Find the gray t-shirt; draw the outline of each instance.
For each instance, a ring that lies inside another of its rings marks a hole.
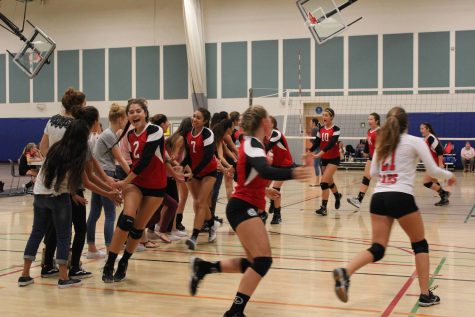
[[[101,133],[95,144],[93,153],[95,158],[97,159],[101,166],[105,171],[115,171],[115,159],[112,153],[112,149],[117,140],[117,137],[113,131],[109,128]]]

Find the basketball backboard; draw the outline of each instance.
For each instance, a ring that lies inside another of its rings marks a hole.
[[[297,0],[297,5],[306,25],[309,29],[316,41],[321,44],[342,32],[348,27],[341,14],[341,10],[342,10],[358,0],[350,0],[338,7],[334,0]],[[355,21],[349,24],[353,24]]]
[[[56,43],[41,30],[30,23],[33,28],[33,32],[27,41],[24,42],[22,46],[15,55],[9,52],[15,64],[31,78],[35,77],[41,69],[45,63],[49,63],[49,58],[56,47]]]

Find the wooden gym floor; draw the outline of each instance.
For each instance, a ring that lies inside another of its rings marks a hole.
[[[368,207],[372,187],[359,213],[347,203],[345,198],[357,194],[363,171],[337,171],[336,183],[344,196],[341,210],[334,212],[332,196],[329,201],[330,211],[327,217],[319,217],[313,212],[319,203],[320,190],[294,181],[286,183],[283,195],[283,221],[281,225],[267,226],[271,240],[274,261],[272,269],[261,283],[246,310],[248,316],[439,316],[473,316],[472,308],[475,304],[475,218],[471,217],[475,207],[475,173],[457,173],[458,183],[452,190],[449,207],[435,207],[436,195],[422,186],[422,172],[417,175],[416,202],[423,213],[431,254],[431,286],[439,285],[435,292],[441,297],[441,305],[421,309],[416,304],[419,292],[411,248],[407,238],[398,225],[394,227],[386,257],[379,263],[369,265],[352,277],[349,304],[341,303],[333,293],[332,269],[343,265],[358,252],[368,247],[371,235]],[[106,285],[101,280],[101,271],[104,261],[82,259],[84,267],[94,273],[94,277],[84,280],[83,287],[60,290],[56,287],[57,279],[41,279],[39,261],[34,263],[32,273],[36,283],[21,289],[16,284],[22,268],[22,255],[32,224],[32,196],[0,198],[0,267],[0,316],[11,316],[26,313],[31,316],[131,316],[222,316],[231,304],[239,282],[240,274],[216,274],[207,276],[195,298],[188,296],[189,262],[190,253],[182,240],[168,245],[161,243],[159,248],[135,254],[130,262],[127,279],[121,283]],[[236,236],[226,223],[219,230],[217,244],[208,244],[205,240],[208,234],[202,234],[195,255],[210,260],[243,256],[243,251]],[[189,200],[184,216],[184,225],[190,230],[193,216]],[[223,218],[226,199],[222,191],[217,213]],[[98,246],[103,247],[102,217],[97,227]],[[9,184],[8,168],[3,164],[0,168],[0,178]]]

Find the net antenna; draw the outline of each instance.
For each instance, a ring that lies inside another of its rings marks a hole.
[[[29,78],[34,78],[39,72],[44,65],[50,63],[49,58],[56,48],[56,44],[47,34],[27,20],[28,24],[33,28],[33,32],[29,38],[28,38],[23,34],[26,15],[26,6],[28,1],[25,1],[25,7],[23,25],[21,29],[3,14],[0,11],[0,20],[6,25],[1,25],[1,26],[24,42],[16,55],[7,50],[8,54],[12,57],[13,61],[22,71],[26,73]]]
[[[347,29],[348,27],[362,19],[362,16],[348,24],[346,24],[341,14],[341,11],[358,1],[356,0],[349,0],[338,7],[333,0],[297,0],[296,4],[306,24],[317,43],[321,44]]]

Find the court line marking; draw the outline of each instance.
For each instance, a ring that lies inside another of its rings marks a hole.
[[[467,223],[469,219],[472,215],[473,211],[474,213],[475,208],[475,204],[474,204],[471,209],[471,210],[467,216],[466,217],[464,223]]]
[[[446,257],[444,257],[439,264],[436,269],[435,268],[434,274],[438,274],[442,268],[446,261]],[[420,307],[418,301],[417,301],[411,311],[411,315],[408,317],[413,316],[414,316],[413,314],[417,313],[417,311],[419,308]],[[436,277],[432,276],[429,281],[429,287],[431,286],[435,279],[435,278]]]
[[[386,317],[390,316],[390,315],[400,300],[407,290],[411,285],[417,275],[417,271],[414,271],[393,299],[384,311],[381,316],[382,317]]]
[[[78,287],[78,289],[85,289],[99,291],[107,291],[123,293],[154,295],[168,297],[186,298],[203,299],[223,301],[227,301],[231,302],[234,298],[210,296],[193,296],[185,294],[160,292],[148,291],[134,290],[122,289],[108,288],[92,287],[83,285]],[[333,306],[292,303],[276,301],[258,300],[250,300],[250,302],[258,304],[276,305],[285,306],[308,308],[348,311],[355,311],[369,313],[378,313],[381,311],[376,309],[354,308],[349,308]],[[416,314],[413,316],[428,317],[449,317],[444,315],[422,314]],[[45,283],[35,283],[35,285],[50,286],[57,287],[57,284]],[[394,314],[401,315],[407,315],[410,313],[402,312],[394,312]]]

